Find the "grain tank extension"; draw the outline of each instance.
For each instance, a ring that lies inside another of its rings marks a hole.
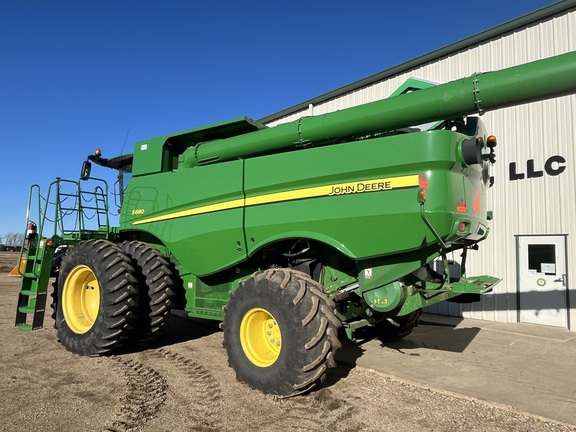
[[[473,302],[500,282],[496,277],[467,275],[467,253],[488,236],[491,216],[486,197],[494,181],[489,169],[496,160],[496,138],[488,135],[480,117],[469,115],[576,92],[576,53],[571,53],[495,72],[484,73],[438,86],[412,82],[387,99],[270,128],[246,117],[135,143],[134,153],[105,160],[99,152],[87,158],[79,181],[57,180],[51,184],[45,201],[36,184],[31,189],[27,219],[38,219],[38,233],[30,238],[16,320],[16,326],[26,331],[42,326],[48,279],[56,275],[52,305],[60,342],[69,350],[80,355],[102,354],[156,339],[164,330],[172,308],[184,309],[191,317],[220,320],[229,363],[239,379],[264,392],[286,396],[304,393],[319,384],[333,363],[341,338],[353,338],[356,332],[373,332],[386,341],[406,337],[416,325],[422,308],[442,301]],[[108,222],[108,184],[91,175],[92,163],[118,170],[117,199],[121,210],[119,227]],[[72,229],[63,222],[73,214]]]

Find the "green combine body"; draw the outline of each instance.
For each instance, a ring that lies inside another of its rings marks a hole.
[[[264,392],[288,396],[311,390],[334,364],[334,354],[342,337],[353,338],[355,330],[371,327],[382,339],[400,339],[412,331],[423,307],[445,300],[468,302],[491,290],[500,280],[490,276],[466,276],[466,253],[488,236],[491,216],[485,197],[493,181],[489,168],[495,161],[495,138],[488,135],[480,119],[468,115],[576,92],[576,52],[496,72],[487,73],[437,86],[423,85],[384,100],[269,128],[246,117],[135,143],[134,153],[107,160],[97,154],[89,157],[74,188],[74,207],[63,206],[62,179],[52,183],[56,205],[51,233],[46,221],[50,211],[38,203],[39,232],[30,241],[15,324],[23,329],[39,328],[42,322],[48,278],[55,274],[53,312],[61,343],[72,352],[86,355],[111,352],[122,345],[154,339],[164,329],[171,307],[184,308],[190,316],[223,321],[224,344],[237,378]],[[107,185],[86,192],[84,185],[92,181],[90,161],[132,175],[123,192],[119,227],[111,227],[107,220]],[[96,229],[87,229],[85,222],[88,212],[99,216]],[[66,230],[62,222],[71,210],[75,216],[75,228]],[[460,249],[463,261],[449,264],[447,254]],[[432,122],[433,126],[422,130],[418,125]]]

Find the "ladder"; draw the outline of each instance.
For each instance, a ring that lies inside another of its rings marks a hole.
[[[81,189],[81,181],[77,182],[58,178],[49,187],[46,198],[41,197],[39,185],[31,186],[29,195],[27,213],[27,227],[32,208],[37,209],[38,233],[25,241],[27,249],[23,271],[18,270],[22,278],[16,313],[15,325],[19,330],[28,331],[42,328],[44,319],[49,281],[52,274],[52,266],[57,247],[64,245],[73,245],[88,238],[109,238],[111,232],[108,217],[108,185],[103,179],[91,179],[98,183],[92,192]],[[90,218],[95,220],[93,229],[88,228]],[[24,243],[21,250],[20,260],[23,260]],[[70,187],[71,191],[61,190],[66,185]],[[66,226],[72,221],[72,228]],[[53,215],[51,220],[47,215]]]
[[[38,240],[37,238],[30,241],[24,270],[22,277],[21,289],[19,293],[15,324],[18,329],[26,331],[40,329],[43,325],[46,303],[47,290],[49,279],[51,275],[51,265],[55,248],[46,246],[47,239]]]

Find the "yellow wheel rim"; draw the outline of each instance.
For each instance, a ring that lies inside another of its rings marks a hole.
[[[98,282],[96,276],[90,268],[84,265],[80,265],[73,268],[68,275],[64,283],[61,302],[63,314],[67,324],[72,331],[78,334],[83,334],[90,330],[96,321],[100,305],[100,291]]]
[[[244,316],[240,325],[240,341],[245,354],[254,365],[261,367],[269,367],[277,360],[280,354],[282,344],[280,327],[271,313],[264,309],[260,308],[255,308],[248,311]]]

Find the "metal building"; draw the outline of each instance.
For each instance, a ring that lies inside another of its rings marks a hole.
[[[494,215],[490,237],[480,245],[480,251],[470,253],[467,270],[470,275],[487,274],[503,278],[493,293],[483,296],[482,302],[465,305],[445,302],[430,309],[436,313],[504,322],[525,322],[564,327],[576,332],[576,289],[571,287],[571,278],[576,279],[576,96],[570,96],[486,113],[483,118],[489,132],[498,138],[497,161],[494,167],[495,185],[489,195]],[[576,50],[576,0],[564,0],[356,82],[269,116],[260,120],[269,126],[295,120],[303,116],[317,115],[385,98],[411,77],[441,83],[481,72],[500,69]]]

